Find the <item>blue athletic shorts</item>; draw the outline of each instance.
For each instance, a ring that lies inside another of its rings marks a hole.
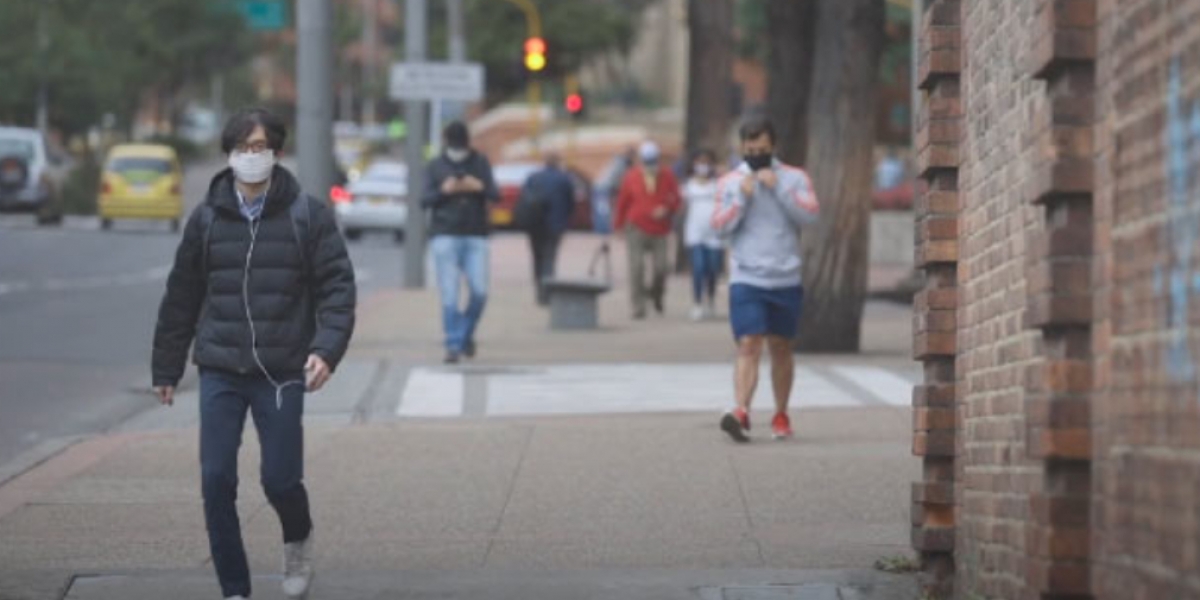
[[[735,341],[747,335],[771,335],[791,339],[797,335],[803,298],[803,286],[779,288],[764,288],[738,283],[730,285],[730,320]]]

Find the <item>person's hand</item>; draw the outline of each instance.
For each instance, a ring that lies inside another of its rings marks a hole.
[[[748,198],[752,196],[753,194],[756,181],[756,176],[753,174],[749,174],[744,177],[741,182],[740,187],[742,194]]]
[[[319,356],[315,354],[310,354],[305,367],[307,391],[312,392],[318,391],[327,383],[331,376],[331,370],[327,363]]]
[[[779,181],[775,170],[768,168],[759,170],[756,174],[756,179],[769,189],[774,189]]]
[[[175,387],[173,386],[155,386],[154,391],[161,404],[165,406],[173,406]]]
[[[655,220],[664,220],[668,215],[668,210],[665,206],[661,206],[661,205],[654,208],[651,215]]]
[[[461,179],[461,186],[464,191],[471,192],[480,192],[484,190],[484,183],[474,176],[469,175]]]
[[[440,189],[443,194],[452,194],[458,191],[461,185],[458,179],[454,177],[449,177],[443,181]]]

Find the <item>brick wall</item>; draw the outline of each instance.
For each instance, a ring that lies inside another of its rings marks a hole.
[[[1030,518],[1028,495],[1042,491],[1042,464],[1027,452],[1027,379],[1042,367],[1041,335],[1027,326],[1025,311],[1033,286],[1026,274],[1035,253],[1031,247],[1044,228],[1041,210],[1030,202],[1029,191],[1041,159],[1036,142],[1038,124],[1035,116],[1045,110],[1044,84],[1033,79],[1022,58],[1036,40],[1034,1],[963,3],[963,95],[966,114],[960,180],[962,197],[959,287],[961,292],[958,365],[961,389],[958,409],[962,416],[959,510],[958,590],[990,598],[1017,598],[1025,596],[1028,565],[1026,528]]]
[[[931,591],[943,597],[973,599],[1106,600],[1200,598],[1200,335],[1190,328],[1200,324],[1200,0],[996,0],[990,3],[931,0],[922,21],[920,81],[924,92],[916,146],[922,177],[917,212],[917,259],[929,276],[929,287],[915,301],[915,355],[926,364],[926,381],[914,391],[914,449],[926,465],[924,480],[914,485],[914,546],[920,553]]]
[[[1105,116],[1097,130],[1100,149],[1096,161],[1099,182],[1097,239],[1107,247],[1096,262],[1100,285],[1096,299],[1098,393],[1095,412],[1094,587],[1099,598],[1200,598],[1200,399],[1196,382],[1200,339],[1193,327],[1200,323],[1200,163],[1200,0],[1105,0],[1100,3],[1100,56],[1101,106]]]

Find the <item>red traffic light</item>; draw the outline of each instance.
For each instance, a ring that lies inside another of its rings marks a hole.
[[[546,43],[541,37],[532,37],[525,40],[524,48],[526,55],[533,54],[546,54]]]
[[[568,112],[574,114],[581,112],[584,107],[584,101],[582,96],[576,92],[567,96],[565,100],[565,107]]]

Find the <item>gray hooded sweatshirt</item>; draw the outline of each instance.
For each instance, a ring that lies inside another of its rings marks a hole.
[[[756,181],[753,194],[746,196],[741,190],[741,180],[752,172],[745,162],[721,179],[717,191],[718,206],[713,215],[712,227],[730,240],[732,252],[731,282],[772,289],[801,285],[801,254],[799,245],[800,227],[815,222],[819,216],[819,205],[810,179],[804,171],[775,160],[772,167],[777,176],[777,184],[773,190]]]

